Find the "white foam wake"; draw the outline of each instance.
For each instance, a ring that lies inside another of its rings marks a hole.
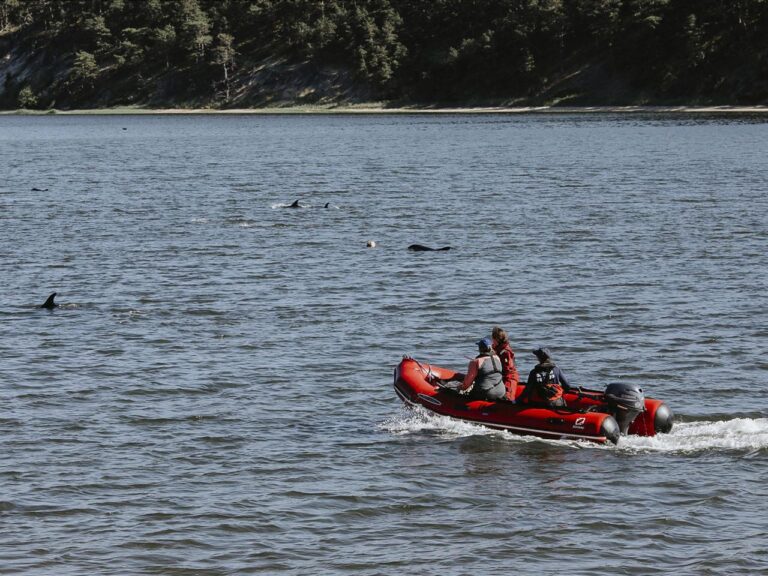
[[[497,430],[445,416],[438,415],[418,406],[409,409],[403,408],[400,414],[382,423],[380,427],[388,432],[398,435],[420,434],[424,433],[443,438],[461,438],[473,436],[498,436],[508,439],[513,442],[539,442],[565,444],[576,446],[582,446],[583,442],[551,440],[530,436],[521,436],[502,430]]]
[[[709,422],[700,421],[683,423],[676,422],[671,432],[667,434],[660,434],[653,437],[629,436],[622,437],[616,447],[584,442],[544,440],[529,436],[520,436],[504,431],[495,430],[429,412],[419,407],[409,410],[405,409],[398,415],[382,423],[381,428],[393,434],[400,435],[427,433],[445,438],[453,437],[458,438],[482,435],[499,435],[514,441],[556,442],[560,445],[570,445],[581,448],[587,447],[615,449],[633,452],[659,452],[684,453],[718,450],[730,450],[747,452],[768,449],[768,418],[738,418]]]
[[[485,435],[502,434],[502,432],[456,419],[435,414],[417,406],[410,409],[404,409],[397,415],[382,423],[381,428],[394,434],[401,435],[416,434],[424,432],[438,433],[442,437],[464,437],[478,435]]]
[[[638,451],[691,452],[716,450],[754,451],[768,448],[768,418],[734,418],[734,419],[709,422],[698,421],[683,423],[676,422],[670,434],[662,434],[652,437],[629,436],[621,438],[618,448]]]

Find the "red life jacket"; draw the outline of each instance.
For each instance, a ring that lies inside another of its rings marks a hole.
[[[536,383],[533,391],[535,400],[542,400],[549,403],[557,401],[563,396],[563,390],[562,386],[557,380],[555,376],[553,367],[548,369],[537,370],[535,374]]]
[[[506,390],[506,399],[515,401],[517,385],[519,381],[519,375],[514,362],[514,353],[508,343],[494,349],[501,360],[502,364],[502,370],[503,380]]]

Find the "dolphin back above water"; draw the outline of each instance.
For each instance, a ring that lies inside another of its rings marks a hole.
[[[309,207],[311,208],[313,206],[306,206],[299,203],[301,202],[297,199],[291,204],[284,207],[291,208],[305,208]],[[337,208],[339,207],[335,206],[329,202],[326,202],[323,207],[324,208]]]
[[[450,245],[439,248],[434,248],[426,246],[419,244],[413,244],[408,246],[408,250],[413,251],[446,251],[451,249]]]

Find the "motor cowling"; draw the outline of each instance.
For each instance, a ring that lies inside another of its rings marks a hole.
[[[614,383],[607,386],[604,394],[605,400],[609,408],[610,413],[614,416],[622,434],[627,434],[628,429],[637,416],[645,410],[645,398],[642,388],[632,384]]]

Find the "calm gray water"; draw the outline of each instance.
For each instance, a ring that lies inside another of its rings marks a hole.
[[[768,336],[768,122],[756,117],[600,115],[418,116],[0,117],[0,574],[355,574],[768,574],[768,403],[766,399]],[[673,434],[651,439],[629,438],[609,447],[519,437],[405,411],[391,388],[392,370],[403,354],[460,369],[495,323],[508,329],[523,375],[533,366],[532,345],[547,344],[573,382],[596,388],[623,381],[641,384],[648,395],[666,400],[678,416]],[[410,253],[407,245],[453,246],[449,252]],[[61,307],[48,312],[37,307],[55,290]],[[297,198],[306,209],[284,209]]]

